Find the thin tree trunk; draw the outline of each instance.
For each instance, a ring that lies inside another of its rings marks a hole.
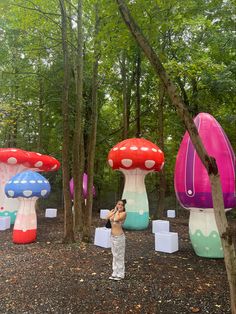
[[[158,57],[153,49],[130,14],[124,0],[116,0],[123,19],[135,39],[142,49],[152,65],[156,73],[160,78],[163,83],[168,95],[178,114],[183,121],[198,155],[207,171],[210,179],[212,191],[212,195],[215,212],[216,221],[220,236],[221,236],[224,253],[224,259],[229,283],[231,300],[231,310],[233,314],[236,314],[236,255],[234,246],[232,240],[232,234],[225,215],[223,198],[219,175],[217,165],[215,159],[208,155],[199,135],[193,120],[179,95],[175,86],[166,72]]]
[[[81,147],[81,141],[83,133],[83,121],[82,117],[83,113],[82,107],[83,109],[83,39],[82,18],[83,2],[82,0],[78,0],[77,26],[78,33],[77,36],[77,67],[76,71],[77,75],[76,80],[77,85],[76,92],[77,92],[76,99],[76,106],[75,123],[73,145],[73,169],[74,191],[74,204],[75,224],[76,228],[80,231],[83,229],[82,211],[83,196],[82,198],[83,179],[82,158],[80,155]]]
[[[75,242],[74,235],[73,220],[72,209],[72,205],[69,188],[70,173],[69,168],[70,163],[69,152],[70,148],[69,131],[69,107],[68,103],[69,85],[69,63],[68,56],[67,33],[67,21],[65,5],[64,0],[59,0],[61,12],[62,38],[63,60],[64,74],[62,107],[63,121],[63,132],[62,155],[62,163],[63,185],[64,207],[64,236],[63,243],[71,243]]]
[[[141,104],[140,87],[141,69],[141,55],[139,47],[138,46],[137,54],[136,71],[136,137],[141,137],[141,125],[140,120]]]
[[[85,242],[91,242],[91,228],[92,218],[93,196],[93,187],[94,169],[94,165],[96,142],[97,129],[98,111],[98,103],[97,99],[98,83],[98,72],[99,50],[99,45],[97,37],[99,30],[98,2],[95,5],[95,17],[96,15],[94,38],[95,41],[94,46],[94,51],[95,59],[93,65],[92,91],[92,102],[91,127],[91,131],[89,135],[89,143],[87,168],[88,180],[87,193],[88,193],[87,197],[86,206],[86,214],[83,231],[83,236],[82,240]]]
[[[39,103],[38,120],[38,135],[37,148],[38,152],[41,152],[42,150],[42,143],[43,125],[43,84],[41,76],[40,78],[40,73],[38,73],[39,81]]]
[[[128,137],[129,121],[128,117],[129,117],[128,113],[129,111],[127,99],[127,78],[126,63],[126,59],[124,51],[122,55],[121,66],[122,85],[123,104],[123,139],[127,139]]]
[[[159,137],[158,138],[158,142],[160,146],[160,147],[164,152],[164,126],[163,119],[164,121],[163,113],[165,94],[165,92],[164,87],[162,83],[160,83],[159,90],[159,95],[158,114],[158,133]],[[165,201],[166,181],[165,173],[165,169],[164,167],[160,173],[160,180],[158,200],[158,215],[159,217],[163,217],[164,213]]]

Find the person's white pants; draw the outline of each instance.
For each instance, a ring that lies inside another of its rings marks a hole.
[[[124,233],[122,234],[117,236],[111,235],[111,249],[113,257],[112,268],[113,272],[112,275],[113,277],[117,277],[124,278],[125,276],[125,260],[124,262],[125,254],[125,237]]]

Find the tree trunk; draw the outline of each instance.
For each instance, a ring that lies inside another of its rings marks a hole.
[[[63,125],[63,132],[62,155],[62,165],[63,185],[64,207],[64,236],[63,243],[71,243],[75,242],[74,235],[73,220],[72,209],[72,205],[69,188],[70,173],[69,168],[70,162],[69,153],[70,149],[69,130],[69,107],[68,103],[69,83],[69,63],[68,56],[67,33],[67,19],[65,5],[64,0],[59,0],[61,12],[61,20],[62,42],[63,56],[64,78],[62,96],[62,103]]]
[[[98,89],[98,72],[99,50],[99,45],[97,37],[99,30],[98,2],[95,5],[95,17],[96,15],[94,38],[95,41],[94,46],[94,60],[93,67],[92,90],[92,107],[91,122],[90,127],[91,125],[91,131],[89,134],[89,145],[88,154],[87,161],[88,159],[87,166],[88,182],[87,191],[86,210],[86,214],[83,231],[83,236],[82,240],[85,242],[91,242],[91,228],[92,218],[93,196],[93,187],[94,169],[94,165],[96,142],[97,129],[98,111],[97,91]]]
[[[77,64],[76,75],[77,73],[76,82],[76,106],[75,123],[73,143],[73,168],[74,192],[74,204],[75,224],[76,228],[81,231],[83,227],[82,212],[82,207],[83,199],[82,195],[83,183],[83,175],[82,160],[82,156],[80,156],[82,135],[83,135],[83,121],[82,117],[83,113],[83,54],[83,37],[82,18],[83,2],[82,0],[78,0],[77,30],[78,31],[77,38]]]
[[[43,126],[43,84],[41,76],[40,78],[40,73],[38,73],[39,81],[39,103],[38,120],[38,133],[37,150],[39,152],[41,152],[43,147],[42,144]]]
[[[165,94],[164,87],[162,83],[160,83],[159,90],[159,95],[158,114],[158,131],[159,137],[158,142],[163,152],[164,150],[164,126],[163,119],[164,121],[163,112]],[[160,182],[159,188],[158,199],[158,208],[157,213],[158,211],[158,217],[163,217],[164,213],[164,206],[166,186],[165,168],[164,167],[160,173],[160,178],[159,182]]]
[[[232,234],[228,225],[227,220],[225,215],[223,198],[219,176],[217,165],[215,159],[208,155],[199,135],[193,120],[179,95],[175,86],[166,72],[158,57],[134,20],[123,0],[116,0],[123,19],[135,39],[142,49],[152,65],[156,73],[160,78],[172,103],[175,107],[180,117],[183,121],[198,155],[206,169],[210,178],[212,190],[212,195],[217,226],[222,240],[222,244],[224,251],[224,259],[229,283],[231,300],[231,310],[233,314],[236,314],[236,267],[236,258],[235,249],[232,240]]]
[[[128,138],[129,120],[129,113],[128,115],[129,110],[129,106],[127,100],[127,77],[126,64],[126,60],[125,53],[122,54],[121,67],[122,86],[123,104],[123,139],[127,139]]]
[[[138,48],[137,52],[136,71],[136,109],[136,137],[141,137],[141,129],[140,116],[141,108],[140,110],[141,104],[140,87],[141,69],[141,55],[139,47]]]

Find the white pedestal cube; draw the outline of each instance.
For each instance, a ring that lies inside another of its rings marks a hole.
[[[57,217],[57,209],[55,208],[47,208],[45,212],[45,217],[49,218],[53,218]]]
[[[100,212],[100,217],[101,219],[105,219],[109,212],[109,210],[107,209],[101,209]]]
[[[169,228],[170,224],[169,221],[165,220],[153,220],[152,223],[152,233],[161,232],[169,232]]]
[[[10,228],[10,216],[5,216],[7,217],[0,217],[0,230],[2,230],[2,231]]]
[[[175,210],[167,210],[167,217],[170,218],[175,218],[176,216]]]
[[[163,252],[168,253],[172,253],[176,251],[178,251],[178,233],[172,232],[157,232],[159,233],[155,233],[155,251]]]
[[[106,248],[110,248],[111,246],[111,239],[110,241],[111,233],[111,229],[108,229],[104,227],[98,227],[100,228],[96,228],[95,231],[94,245]]]

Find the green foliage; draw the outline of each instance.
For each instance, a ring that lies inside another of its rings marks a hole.
[[[35,0],[33,1],[1,1],[0,16],[0,122],[1,126],[0,141],[2,147],[9,145],[8,138],[12,132],[13,126],[17,126],[17,143],[19,147],[51,154],[60,160],[62,136],[61,96],[63,76],[62,67],[63,63],[60,28],[60,13],[58,1]],[[161,59],[168,72],[185,98],[186,103],[193,115],[206,111],[215,116],[225,130],[235,150],[236,147],[235,71],[236,69],[234,44],[232,35],[234,27],[233,15],[234,9],[233,2],[228,0],[197,1],[189,0],[178,1],[148,0],[127,1],[134,17]],[[105,163],[109,149],[122,139],[123,116],[122,97],[123,86],[121,72],[122,57],[125,56],[126,79],[131,86],[130,117],[129,137],[136,135],[135,86],[132,82],[135,71],[137,47],[121,18],[115,1],[99,0],[100,29],[96,39],[94,35],[94,1],[85,0],[83,20],[84,34],[84,92],[85,108],[89,116],[91,101],[92,66],[94,59],[94,45],[95,39],[100,42],[99,77],[99,91],[98,95],[99,111],[95,168],[95,183],[104,199],[108,199],[108,194],[118,190],[120,174],[112,172]],[[159,145],[158,123],[159,83],[148,62],[142,55],[141,60],[141,126],[143,136]],[[173,178],[175,159],[180,143],[185,131],[174,109],[165,97],[164,116],[164,149],[166,161],[165,167],[167,179],[167,193],[173,194]],[[75,74],[72,69],[77,42],[76,15],[76,1],[66,1],[72,27],[68,32],[71,57],[70,94],[69,92],[71,135],[74,129],[75,91]],[[150,192],[158,186],[158,176],[154,174],[146,178]]]

